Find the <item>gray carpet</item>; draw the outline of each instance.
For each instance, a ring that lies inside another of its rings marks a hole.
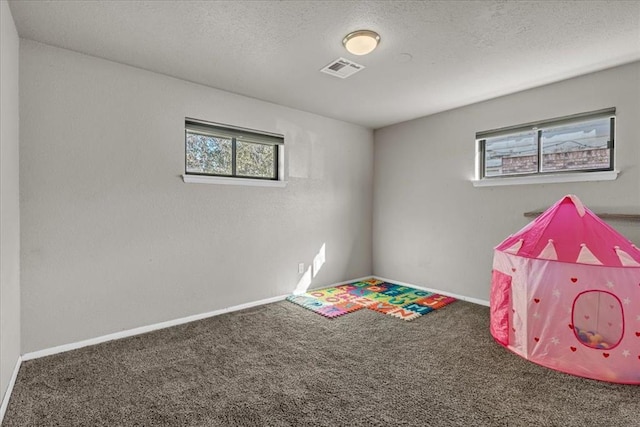
[[[496,345],[488,333],[488,308],[460,301],[409,323],[365,309],[331,321],[293,304],[284,301],[155,332],[23,363],[3,425],[7,427],[18,426],[533,426],[640,425],[640,388],[571,377],[530,363]]]

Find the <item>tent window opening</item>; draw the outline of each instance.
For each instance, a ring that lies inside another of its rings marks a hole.
[[[279,157],[284,141],[284,136],[269,133],[186,119],[185,124],[185,175],[215,176],[272,180],[279,180]]]
[[[578,295],[574,301],[572,313],[572,322],[576,338],[585,346],[596,349],[608,349],[616,347],[620,342],[623,336],[624,330],[623,310],[620,300],[614,295],[608,292],[602,291],[587,291]]]
[[[566,172],[597,172],[614,170],[614,153],[615,107],[604,110],[586,113],[477,133],[476,142],[478,153],[477,176],[481,179],[515,176],[555,174]]]

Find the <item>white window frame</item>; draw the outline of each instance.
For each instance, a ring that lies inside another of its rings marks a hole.
[[[619,173],[615,168],[615,107],[601,110],[588,112],[542,121],[534,122],[476,133],[476,141],[475,178],[471,181],[475,187],[529,184],[535,184],[615,180]],[[608,168],[561,171],[545,172],[541,170],[541,149],[542,143],[540,138],[542,130],[563,125],[582,122],[607,117],[611,120],[611,129],[609,145],[610,153],[610,164]],[[504,175],[484,177],[485,167],[484,162],[485,158],[484,143],[488,138],[525,132],[528,131],[535,131],[534,140],[538,147],[538,168],[536,172],[525,174]]]
[[[185,162],[183,178],[184,183],[209,184],[234,185],[268,187],[284,187],[288,184],[285,179],[284,156],[284,135],[273,133],[215,123],[191,118],[185,118],[185,131],[184,156]],[[254,178],[235,175],[231,176],[219,175],[213,175],[188,172],[186,162],[187,156],[186,135],[188,131],[194,131],[205,134],[209,131],[215,136],[228,136],[240,141],[244,140],[248,142],[259,141],[275,146],[277,159],[275,165],[276,178]]]

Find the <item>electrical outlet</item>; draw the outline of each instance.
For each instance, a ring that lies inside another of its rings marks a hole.
[[[305,267],[304,263],[299,263],[298,266],[298,272],[299,274],[303,274],[304,272],[304,267]]]

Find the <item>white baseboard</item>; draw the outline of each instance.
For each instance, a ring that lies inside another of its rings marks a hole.
[[[242,304],[222,309],[194,315],[172,320],[135,328],[105,335],[80,341],[26,353],[21,356],[23,361],[35,359],[85,347],[123,338],[142,334],[207,318],[266,304],[283,300],[290,294],[287,294]],[[324,285],[321,287],[328,287],[351,282],[367,279],[374,276],[369,275],[364,277],[343,281],[330,285]]]
[[[135,328],[105,335],[76,342],[27,353],[22,355],[22,360],[30,360],[60,353],[102,343],[114,340],[142,334],[203,319],[257,306],[284,300],[288,295],[277,296],[208,312],[171,320]]]
[[[0,408],[0,426],[2,424],[12,393],[19,371],[23,359],[19,356],[17,361],[12,375],[4,395],[2,401]]]
[[[283,300],[289,295],[287,294],[242,304],[222,309],[194,315],[122,331],[76,342],[53,347],[23,354],[20,361],[30,360],[60,353],[110,341],[142,334],[207,318]],[[368,275],[362,277],[338,282],[333,284],[320,286],[319,288],[329,287],[352,282],[373,278],[388,282],[412,287],[430,292],[434,292],[477,304],[489,306],[489,302],[484,300],[474,298],[456,294],[436,289],[427,288],[413,284],[407,283],[372,275]]]
[[[436,289],[428,288],[413,284],[385,278],[378,276],[371,276],[377,279],[391,283],[415,288],[448,296],[453,297],[457,299],[489,307],[489,301],[466,296],[453,293]]]

